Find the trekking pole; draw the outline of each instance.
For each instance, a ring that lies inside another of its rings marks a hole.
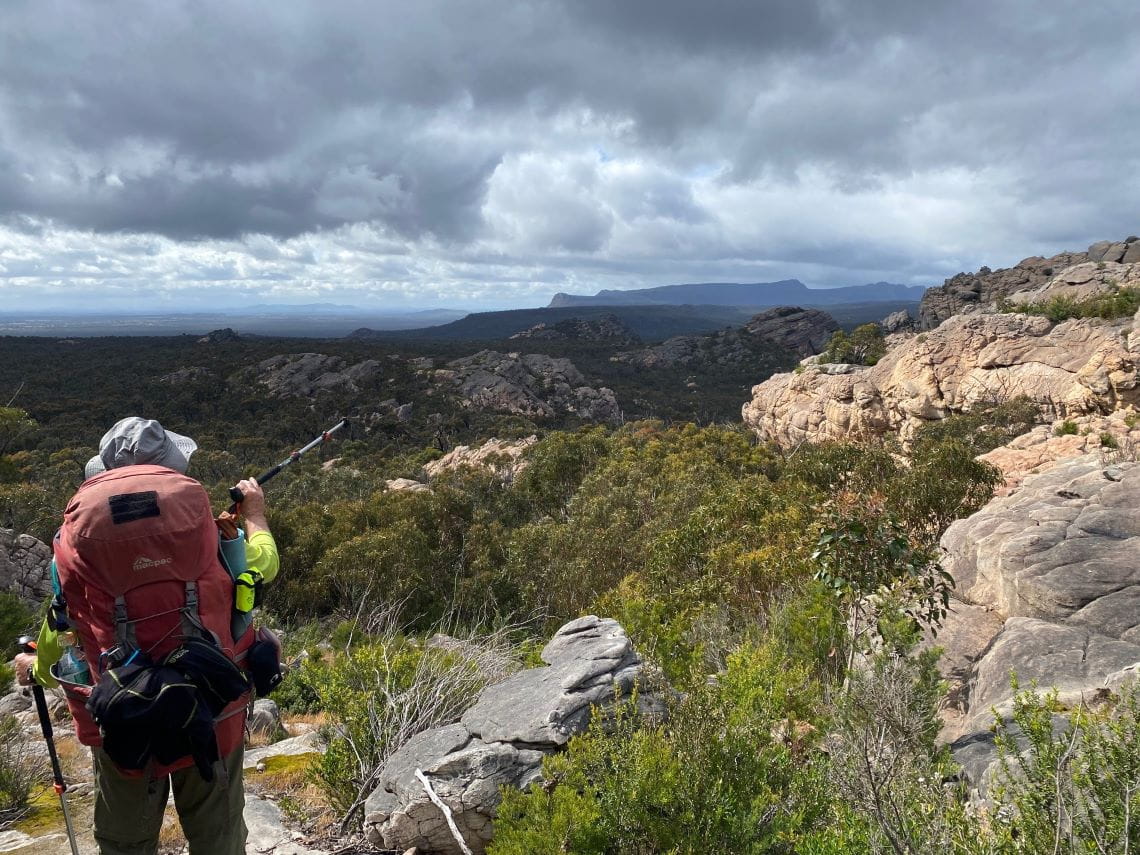
[[[256,480],[259,485],[263,485],[278,474],[284,468],[300,459],[302,455],[314,448],[330,440],[332,435],[343,428],[347,427],[349,423],[347,418],[342,420],[300,449],[291,453],[287,458],[259,475]],[[229,509],[230,513],[234,513],[245,496],[238,487],[230,487],[229,494],[234,503]]]
[[[67,788],[62,773],[54,741],[53,729],[46,702],[43,686],[33,679],[31,687],[41,728],[47,747],[52,769],[54,791],[59,796],[72,855],[79,855],[78,849],[66,797]],[[17,642],[22,652],[34,654],[36,650],[35,642],[29,636],[21,636]]]

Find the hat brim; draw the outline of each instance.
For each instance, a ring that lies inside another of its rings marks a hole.
[[[85,479],[90,479],[103,472],[106,471],[106,467],[99,455],[95,455],[86,463],[84,471]]]

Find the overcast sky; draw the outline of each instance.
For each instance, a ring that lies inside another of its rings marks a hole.
[[[5,308],[73,307],[98,299],[105,308],[226,306],[235,302],[348,302],[390,309],[433,306],[500,307],[544,304],[553,293],[705,281],[761,281],[797,277],[813,287],[884,281],[931,285],[954,273],[1140,233],[1140,8],[1136,0],[520,0],[320,0],[173,0],[151,3],[80,0],[5,0],[0,23],[0,284]]]

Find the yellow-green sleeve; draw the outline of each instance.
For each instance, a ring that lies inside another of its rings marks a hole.
[[[33,670],[33,676],[37,682],[48,688],[55,688],[59,684],[49,673],[49,668],[62,658],[63,650],[59,642],[57,631],[51,628],[49,621],[45,618],[41,626],[37,641],[36,661]]]
[[[257,530],[249,537],[246,543],[246,553],[247,567],[258,571],[265,582],[271,582],[276,577],[279,567],[279,560],[277,548],[271,533],[265,530]]]

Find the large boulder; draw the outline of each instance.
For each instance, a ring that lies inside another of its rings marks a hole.
[[[896,431],[905,443],[923,423],[970,410],[975,404],[1001,402],[1024,396],[1035,403],[1045,419],[1093,413],[1109,413],[1140,400],[1136,368],[1140,337],[1140,322],[1129,320],[1078,319],[1056,324],[1043,317],[1012,313],[992,315],[956,315],[932,331],[906,339],[872,366],[844,366],[804,363],[793,373],[775,375],[752,389],[753,399],[742,408],[743,420],[764,439],[791,446],[806,441],[860,439]]]
[[[1035,684],[1042,690],[1056,688],[1062,703],[1072,706],[1094,700],[1121,683],[1140,664],[1140,464],[1125,461],[1106,467],[1096,454],[1061,463],[1045,473],[1029,477],[1012,494],[994,499],[977,514],[952,524],[943,537],[944,566],[953,576],[967,612],[985,615],[985,620],[970,620],[970,633],[939,639],[951,654],[946,673],[960,685],[943,734],[977,785],[983,784],[996,756],[989,733],[995,712],[1007,715],[1012,705],[1011,673],[1017,675],[1023,689]]]
[[[532,339],[562,341],[578,341],[599,342],[621,346],[633,346],[641,343],[641,338],[622,320],[614,314],[605,314],[599,317],[591,319],[575,317],[549,324],[543,322],[510,336],[511,339]]]
[[[446,472],[466,467],[472,467],[489,470],[505,482],[510,482],[522,472],[526,464],[524,453],[539,440],[536,434],[519,440],[501,440],[493,438],[476,447],[460,445],[438,459],[425,464],[423,468],[428,478],[435,478]]]
[[[503,786],[523,788],[539,779],[543,757],[563,747],[571,736],[587,728],[593,712],[605,711],[626,700],[642,678],[642,662],[622,627],[615,620],[586,616],[564,625],[540,654],[546,666],[522,671],[486,689],[459,722],[418,734],[392,755],[381,772],[378,787],[365,804],[365,830],[370,844],[400,851],[416,846],[420,853],[461,853],[442,812],[425,789],[424,780],[448,808],[465,843],[477,855],[486,849]],[[654,708],[651,694],[643,693],[638,696],[644,709]]]
[[[51,551],[49,546],[28,534],[16,534],[12,529],[0,529],[0,589],[13,593],[31,608],[37,610],[52,593],[50,569]]]
[[[570,360],[539,354],[502,353],[484,349],[474,355],[450,361],[445,368],[433,371],[435,381],[453,387],[465,405],[472,408],[514,413],[534,418],[549,418],[559,415],[575,415],[587,421],[615,423],[621,420],[621,411],[611,389],[588,386],[585,378]]]

